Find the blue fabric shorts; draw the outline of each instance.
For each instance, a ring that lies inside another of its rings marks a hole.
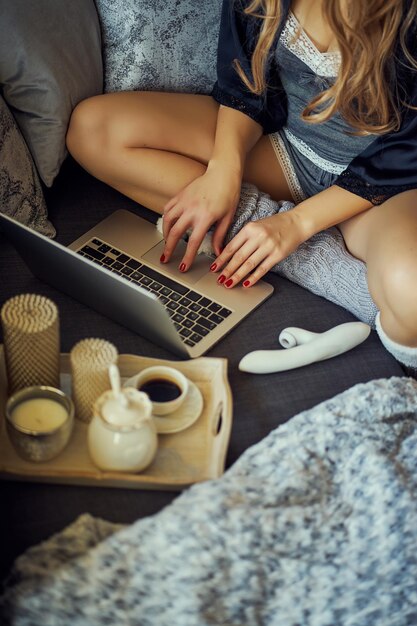
[[[283,130],[269,135],[270,140],[278,160],[286,179],[295,202],[298,203],[307,198],[313,196],[331,186],[338,177],[338,173],[332,173],[321,168],[298,150],[292,144],[287,138]]]

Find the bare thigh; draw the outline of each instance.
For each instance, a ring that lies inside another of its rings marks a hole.
[[[379,257],[389,259],[405,254],[417,254],[417,190],[412,190],[394,196],[383,203],[347,220],[339,225],[348,250],[355,256],[368,264],[373,262],[374,257]]]
[[[410,343],[409,337],[413,336],[416,342],[417,307],[417,190],[412,190],[394,196],[379,206],[375,206],[361,214],[350,219],[339,225],[349,251],[367,264],[369,291],[381,312],[381,320],[392,338],[404,344]]]
[[[140,164],[145,158],[150,160],[149,178],[152,179],[151,172],[160,165],[161,173],[172,162],[174,170],[176,165],[171,155],[179,155],[188,160],[176,164],[188,168],[191,179],[201,171],[201,166],[206,166],[212,153],[219,105],[209,96],[152,92],[124,92],[97,96],[84,101],[75,109],[68,134],[67,141],[71,154],[90,172],[130,195],[129,186],[134,185]],[[247,156],[243,179],[254,184],[277,200],[292,199],[286,180],[267,136],[263,136]],[[176,172],[178,183],[181,188],[183,170]],[[143,149],[148,149],[147,155]]]

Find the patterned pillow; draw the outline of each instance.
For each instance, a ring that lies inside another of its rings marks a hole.
[[[45,235],[55,237],[55,229],[47,218],[47,210],[40,182],[28,149],[14,119],[3,98],[0,95],[0,211]]]
[[[105,91],[109,92],[125,90],[153,90],[198,93],[209,93],[216,79],[217,44],[222,0],[177,0],[173,2],[165,0],[95,0],[101,23],[104,51],[105,81]]]

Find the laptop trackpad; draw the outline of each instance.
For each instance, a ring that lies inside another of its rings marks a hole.
[[[163,240],[140,257],[150,263],[163,273],[174,278],[176,278],[191,284],[195,283],[208,273],[212,260],[204,254],[197,255],[191,269],[185,273],[179,272],[179,266],[185,253],[186,245],[182,240],[178,244],[168,264],[162,264],[160,260],[164,247],[164,241]]]

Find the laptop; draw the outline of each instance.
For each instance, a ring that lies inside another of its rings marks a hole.
[[[33,274],[52,286],[181,357],[192,358],[200,356],[206,352],[274,292],[273,287],[262,280],[249,289],[238,287],[226,289],[217,284],[217,275],[208,270],[213,260],[207,255],[198,255],[191,269],[182,274],[178,268],[187,245],[181,240],[169,264],[161,264],[159,260],[164,248],[163,237],[154,224],[123,208],[114,212],[67,247],[52,240],[0,213],[0,228],[14,245]]]

